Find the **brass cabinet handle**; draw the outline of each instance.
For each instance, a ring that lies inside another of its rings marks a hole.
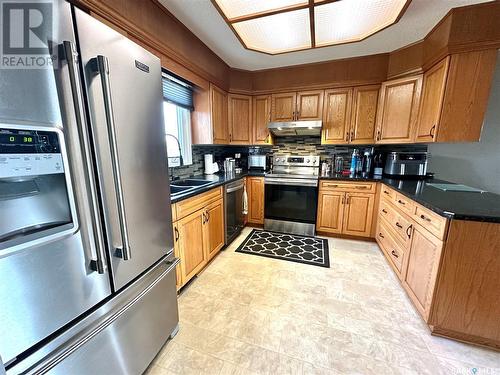
[[[378,129],[377,134],[376,140],[379,141],[381,138],[381,131],[379,130]]]
[[[346,197],[346,204],[349,205],[350,203],[350,197],[348,194]]]
[[[420,218],[429,222],[431,222],[431,219],[422,214],[421,216],[420,214]]]
[[[431,128],[429,134],[431,138],[434,138],[435,134],[436,124],[434,124]]]
[[[180,235],[179,237],[179,232],[177,228],[177,227],[174,228],[175,236],[175,242],[178,242]]]
[[[410,237],[411,239],[411,233],[413,226],[412,224],[407,228],[406,233],[409,239]]]
[[[406,203],[400,200],[398,200],[398,204],[399,203],[403,205],[407,204]]]
[[[207,217],[206,222],[208,223],[210,219],[210,215],[208,209],[206,212],[206,219]]]
[[[348,142],[349,142],[349,136],[350,132],[348,131],[347,130],[346,135],[345,141]]]
[[[341,203],[343,204],[341,205],[345,204],[345,196],[343,196],[342,199]]]
[[[391,253],[395,258],[399,258],[399,255],[393,250],[392,249]]]
[[[387,191],[386,190],[382,191],[385,192],[383,193],[388,195],[391,194]]]
[[[354,137],[354,131],[353,129],[350,133],[350,141],[351,143]]]
[[[388,213],[387,210],[383,209],[382,208],[382,212],[386,214]]]
[[[202,220],[202,224],[205,224],[207,220],[206,221],[206,216],[204,211],[202,214],[203,219]]]
[[[395,222],[397,223],[395,224],[398,228],[402,229],[403,227],[399,222]]]
[[[379,237],[381,238],[385,238],[383,234],[381,233],[379,233]]]

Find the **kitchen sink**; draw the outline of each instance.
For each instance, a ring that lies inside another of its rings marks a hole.
[[[194,187],[192,186],[178,186],[172,185],[170,186],[171,194],[173,195],[178,194],[194,189]]]
[[[191,187],[197,187],[207,185],[213,182],[201,179],[185,179],[183,180],[172,181],[171,186],[186,187],[184,186]]]

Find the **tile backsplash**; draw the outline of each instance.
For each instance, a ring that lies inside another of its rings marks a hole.
[[[193,146],[193,164],[188,166],[171,168],[170,173],[176,178],[185,178],[204,173],[204,154],[214,154],[215,161],[221,161],[230,156],[233,158],[235,153],[242,153],[242,158],[243,168],[246,169],[247,158],[248,154],[259,153],[269,154],[270,153],[308,155],[313,154],[320,155],[322,159],[329,158],[336,156],[343,156],[346,163],[348,163],[350,156],[355,148],[359,149],[363,151],[374,148],[375,152],[406,151],[427,151],[427,145],[344,145],[340,146],[326,145],[321,145],[321,137],[277,137],[273,146],[200,146],[199,145]]]

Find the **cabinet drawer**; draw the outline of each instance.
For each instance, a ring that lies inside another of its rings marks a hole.
[[[381,192],[381,196],[389,199],[392,201],[395,199],[396,193],[395,191],[391,189],[384,185],[382,185]]]
[[[379,216],[384,218],[389,225],[392,230],[397,236],[400,241],[404,244],[406,248],[409,248],[411,241],[411,237],[412,223],[410,218],[406,215],[400,212],[395,208],[385,199],[381,199],[379,209]]]
[[[447,225],[447,219],[417,204],[416,208],[415,213],[413,217],[415,221],[422,225],[422,226],[441,240],[443,239],[446,233]]]
[[[203,208],[214,201],[223,197],[222,191],[222,187],[218,187],[180,202],[176,203],[176,219],[179,220],[192,213],[198,210]]]
[[[400,278],[402,277],[403,265],[404,264],[405,252],[402,246],[398,242],[393,234],[389,228],[389,224],[383,219],[378,222],[377,228],[376,239],[382,249]]]
[[[395,196],[395,200],[394,200],[396,207],[400,208],[402,211],[410,215],[411,216],[413,216],[415,212],[415,203],[410,199],[399,193],[396,193]]]
[[[326,190],[347,191],[352,192],[375,193],[376,189],[376,183],[366,183],[362,182],[358,183],[341,181],[337,181],[321,181],[320,185],[321,189]]]

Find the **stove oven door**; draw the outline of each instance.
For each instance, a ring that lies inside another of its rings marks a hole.
[[[316,222],[316,216],[318,196],[318,185],[317,180],[298,179],[288,178],[265,178],[265,218],[266,220],[291,222],[309,224],[314,226]]]

